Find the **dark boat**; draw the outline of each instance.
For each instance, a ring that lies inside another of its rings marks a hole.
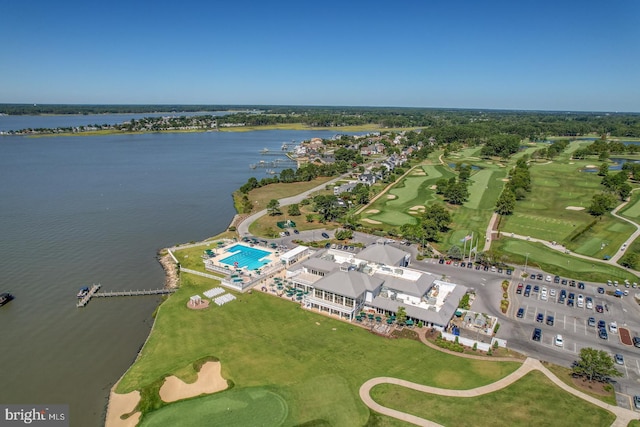
[[[80,289],[77,295],[78,298],[82,298],[86,296],[89,292],[89,287],[84,287]]]
[[[0,296],[0,306],[2,306],[14,299],[13,295],[12,295],[9,293],[1,293]]]

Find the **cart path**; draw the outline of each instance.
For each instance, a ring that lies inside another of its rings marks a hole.
[[[527,358],[519,368],[509,375],[491,384],[468,390],[456,390],[439,388],[423,385],[400,379],[387,377],[379,377],[368,380],[360,387],[359,394],[363,402],[371,409],[381,414],[389,416],[420,426],[435,427],[441,425],[432,421],[386,407],[375,402],[370,396],[370,392],[373,387],[380,384],[394,384],[421,392],[451,397],[474,397],[497,391],[512,384],[534,369],[540,371],[556,385],[566,391],[578,397],[602,408],[614,414],[616,418],[611,427],[627,426],[630,421],[639,418],[639,414],[631,410],[611,405],[594,398],[566,384],[549,371],[539,360],[532,358]]]

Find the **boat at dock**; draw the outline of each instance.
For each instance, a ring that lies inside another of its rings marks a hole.
[[[0,306],[2,306],[14,299],[14,296],[9,293],[0,293]]]
[[[77,295],[78,298],[82,298],[86,296],[89,293],[90,289],[89,287],[84,287],[80,289]]]

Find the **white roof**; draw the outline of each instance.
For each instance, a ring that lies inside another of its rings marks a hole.
[[[288,251],[280,256],[280,258],[287,261],[294,258],[309,249],[307,246],[304,246],[300,245]]]

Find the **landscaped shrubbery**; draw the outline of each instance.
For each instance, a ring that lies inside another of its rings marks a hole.
[[[442,348],[461,353],[464,352],[464,346],[458,343],[456,339],[456,342],[452,342],[445,339],[440,335],[435,339],[435,344],[440,347]]]

